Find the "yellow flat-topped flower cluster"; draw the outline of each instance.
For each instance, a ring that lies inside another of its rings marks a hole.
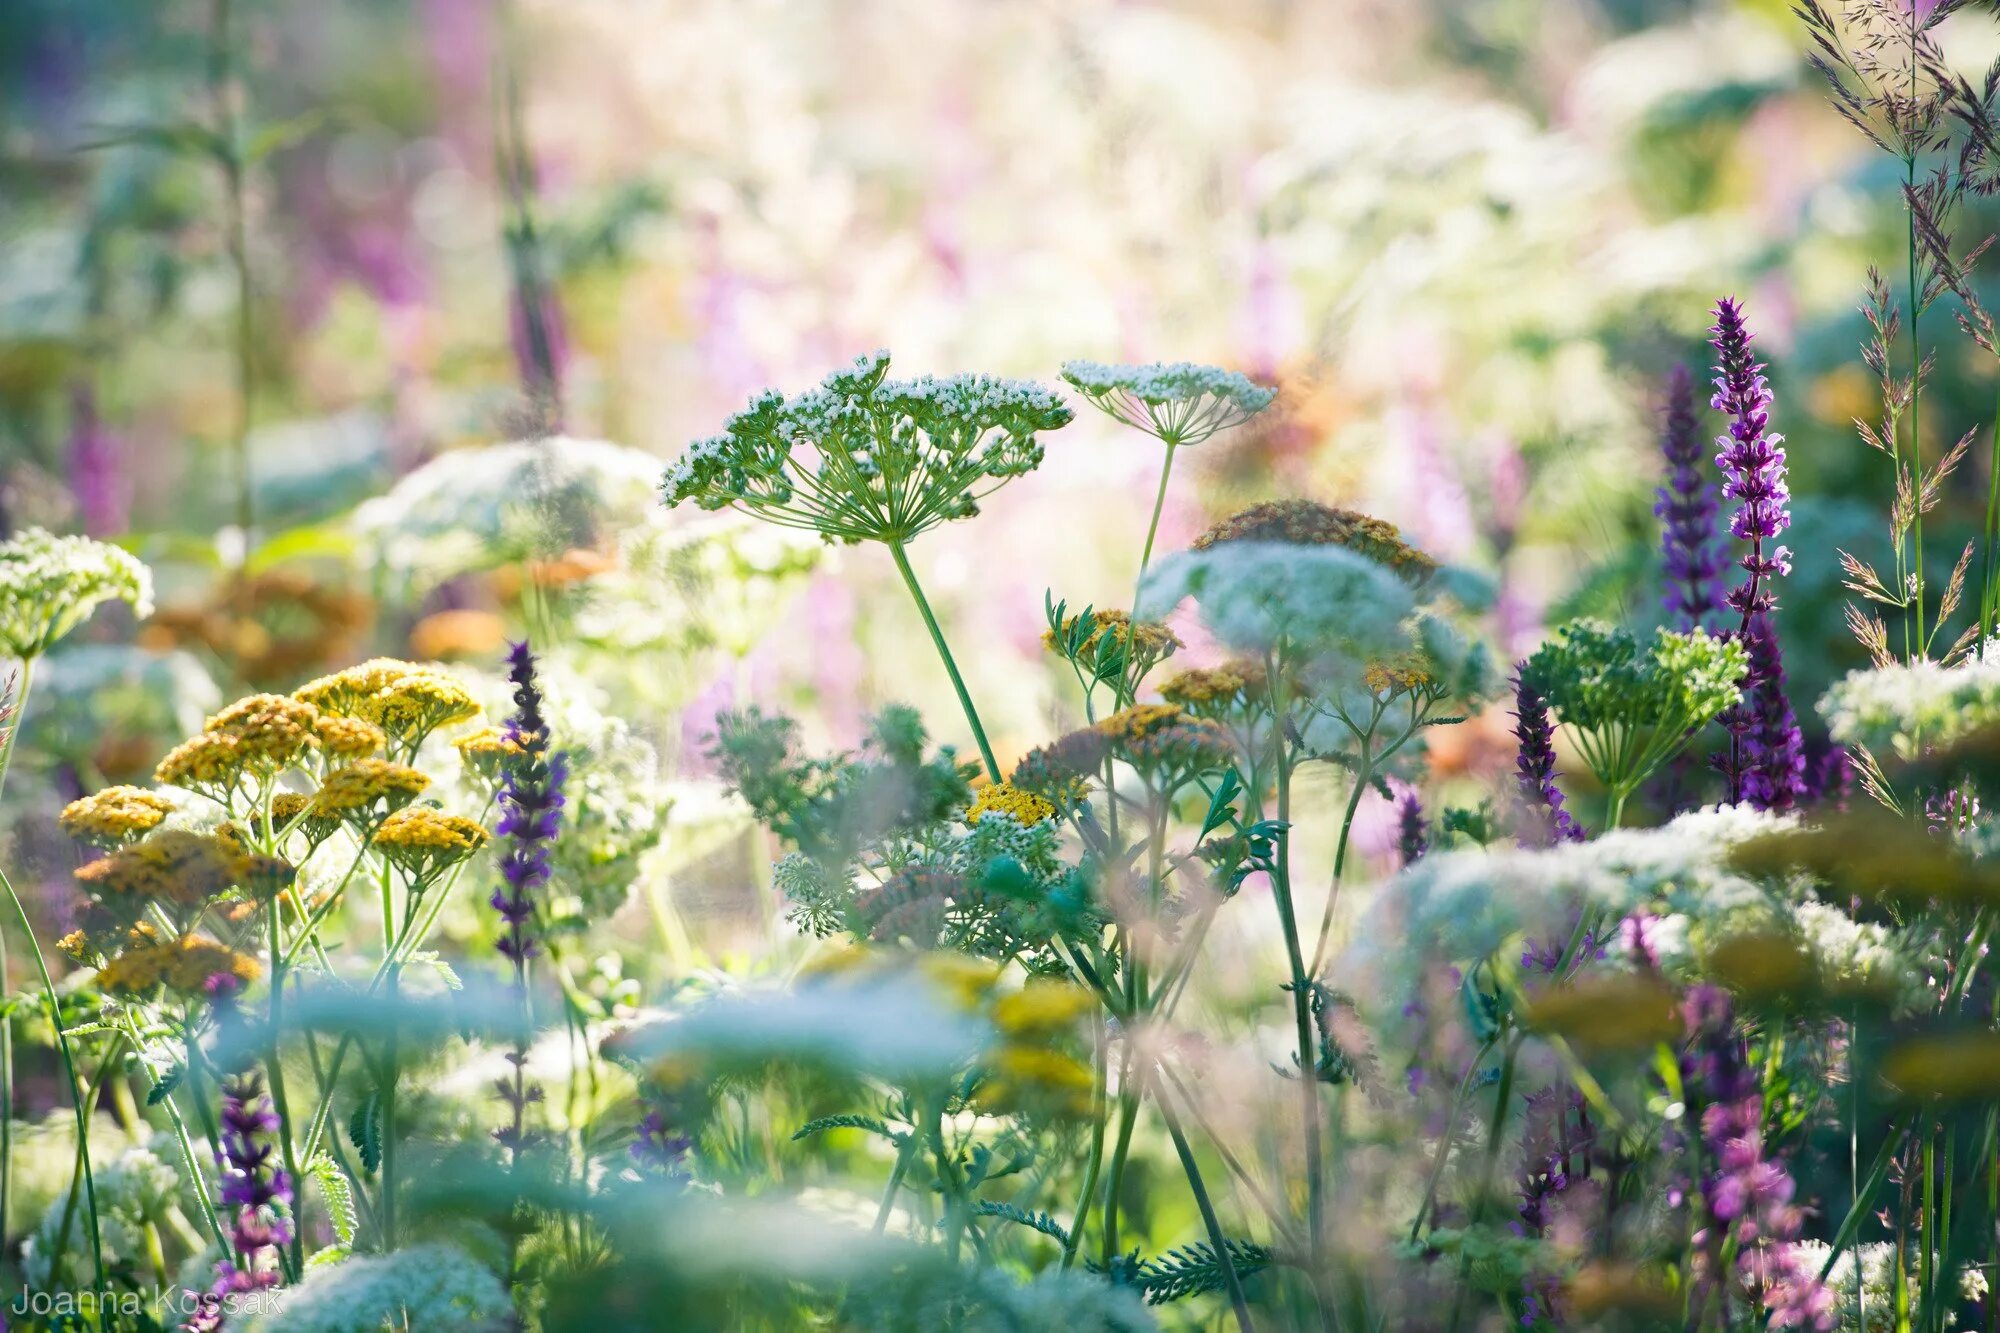
[[[293,697],[330,714],[358,719],[378,727],[398,751],[408,756],[436,729],[475,718],[482,710],[464,686],[440,669],[380,657],[315,680],[295,691]]]
[[[174,809],[173,803],[165,797],[143,788],[121,785],[107,788],[72,802],[59,815],[60,826],[68,836],[104,850],[114,849],[143,836],[159,826]]]
[[[371,823],[407,805],[430,785],[429,777],[414,767],[381,759],[366,758],[329,772],[311,798],[314,811],[327,816],[351,819],[359,823]]]
[[[89,863],[76,872],[77,881],[102,902],[122,901],[137,908],[147,902],[168,903],[197,908],[235,887],[268,893],[290,881],[293,869],[286,861],[246,850],[235,839],[171,828]]]
[[[996,813],[1008,816],[1025,827],[1053,818],[1057,812],[1056,806],[1042,797],[1023,790],[1009,783],[991,783],[980,788],[973,803],[966,811],[965,820],[969,825],[977,825],[983,816]]]
[[[425,805],[401,809],[387,818],[373,836],[370,844],[410,877],[412,892],[421,891],[439,874],[472,855],[488,840],[487,830],[476,821]]]
[[[246,984],[257,979],[263,971],[256,959],[206,936],[189,934],[167,942],[136,945],[110,960],[97,974],[98,983],[107,991],[132,995],[144,995],[161,986],[190,996],[203,993],[211,976],[228,975]]]

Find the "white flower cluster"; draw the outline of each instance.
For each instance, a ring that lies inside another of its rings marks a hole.
[[[1911,760],[1924,748],[1951,744],[1969,734],[2000,723],[2000,640],[1988,641],[1986,657],[1974,656],[1950,668],[1931,661],[1894,665],[1851,673],[1839,681],[1819,701],[1818,708],[1836,741],[1875,753]]]
[[[878,351],[827,377],[819,387],[789,399],[767,389],[727,421],[723,434],[693,442],[666,472],[659,488],[669,508],[690,502],[709,510],[738,506],[780,525],[818,532],[829,540],[905,542],[936,524],[976,514],[978,499],[1007,480],[1035,469],[1044,455],[1036,434],[1068,424],[1072,414],[1058,394],[1031,382],[977,374],[888,381],[888,352]]]
[[[422,1243],[381,1255],[358,1256],[337,1264],[312,1268],[298,1285],[279,1292],[274,1309],[247,1322],[252,1333],[355,1333],[379,1328],[497,1330],[514,1327],[512,1300],[500,1279],[457,1247],[440,1243]]]
[[[1244,421],[1270,405],[1276,393],[1239,373],[1196,363],[1108,364],[1085,360],[1065,361],[1061,377],[1107,415],[1173,445],[1192,445]]]
[[[1908,1327],[1907,1316],[1898,1313],[1895,1286],[1895,1245],[1885,1241],[1850,1246],[1835,1260],[1825,1282],[1835,1299],[1836,1329],[1843,1333],[1890,1333],[1898,1327]],[[1802,1240],[1793,1246],[1804,1270],[1815,1273],[1824,1268],[1832,1247],[1824,1241]],[[1970,1302],[1980,1300],[1987,1287],[1986,1275],[1974,1264],[1961,1268],[1957,1285],[1959,1299]],[[1945,1327],[1956,1327],[1955,1312],[1947,1311]],[[1912,1270],[1918,1265],[1914,1255],[1907,1262]],[[1857,1299],[1857,1265],[1860,1279]]]
[[[35,658],[85,620],[102,602],[124,600],[141,619],[152,613],[152,580],[148,567],[124,550],[86,537],[57,536],[41,528],[29,528],[0,545],[0,654],[22,659]]]
[[[169,1211],[180,1201],[180,1179],[175,1169],[149,1148],[132,1148],[113,1160],[97,1164],[93,1178],[103,1255],[107,1268],[141,1268],[147,1257],[145,1226],[167,1227]],[[71,1208],[67,1191],[60,1191],[48,1206],[36,1230],[22,1242],[22,1272],[30,1289],[47,1289],[53,1273],[56,1245],[67,1214],[66,1281],[79,1285],[90,1277],[94,1262],[81,1207]]]
[[[1616,831],[1586,843],[1565,843],[1546,850],[1505,849],[1440,852],[1426,857],[1385,884],[1359,933],[1352,964],[1372,975],[1370,984],[1351,987],[1358,994],[1373,994],[1386,1013],[1396,1013],[1430,962],[1483,960],[1522,938],[1543,940],[1567,938],[1581,909],[1594,909],[1608,926],[1642,908],[1668,918],[1671,926],[1660,934],[1675,952],[1661,960],[1672,971],[1693,950],[1679,916],[1709,932],[1730,932],[1780,924],[1789,911],[1782,893],[1729,870],[1723,861],[1730,848],[1751,837],[1793,825],[1794,820],[1727,805],[1689,813],[1658,829]]]
[[[593,546],[637,523],[652,507],[659,462],[649,454],[609,442],[560,437],[452,450],[436,456],[398,481],[387,493],[362,503],[350,521],[365,556],[390,576],[390,593],[412,599],[453,576],[526,558],[552,558],[575,546]]]

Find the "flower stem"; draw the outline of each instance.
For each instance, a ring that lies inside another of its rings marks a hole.
[[[78,1154],[82,1169],[98,1291],[108,1290],[100,1233],[93,1172],[88,1140],[88,1109],[79,1087],[71,1044],[63,1026],[58,995],[44,957],[21,899],[10,878],[0,869],[0,886],[4,888],[23,931],[28,937],[40,975],[51,1022],[56,1034],[59,1055],[64,1069],[65,1085],[72,1104],[78,1138]]]
[[[1248,1307],[1226,1238],[1181,1124],[1165,1096],[1155,1098],[1156,1106],[1168,1130],[1209,1237],[1212,1248],[1222,1272],[1237,1324],[1242,1333],[1252,1333],[1253,1326]]]
[[[1145,574],[1149,566],[1177,449],[1176,442],[1168,440],[1156,496],[1142,553],[1137,582],[1142,585]],[[1136,585],[1133,603],[1135,614],[1138,602],[1138,593]]]
[[[898,569],[919,611],[944,665],[981,754],[989,778],[998,784],[1002,779],[1002,774],[963,680],[940,627],[918,582],[901,542],[889,542],[888,547]]]

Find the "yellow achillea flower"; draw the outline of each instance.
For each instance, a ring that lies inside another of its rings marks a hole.
[[[1909,1038],[1899,1042],[1883,1057],[1882,1074],[1889,1083],[1909,1098],[1988,1102],[2000,1097],[2000,1033],[1973,1030]]]
[[[1064,982],[1040,982],[1027,985],[1020,990],[1001,997],[995,1003],[993,1013],[995,1023],[1004,1032],[1012,1036],[1055,1036],[1065,1031],[1095,1006],[1096,1000],[1086,989]]]
[[[205,936],[188,935],[166,943],[135,946],[111,961],[98,974],[99,984],[108,991],[142,995],[161,985],[185,994],[202,994],[209,978],[218,974],[230,975],[247,984],[262,974],[257,960]]]
[[[219,732],[200,735],[183,742],[167,754],[156,767],[154,777],[160,783],[190,789],[221,801],[241,779],[246,763],[242,741],[234,735]]]
[[[1651,976],[1634,975],[1580,981],[1568,986],[1552,988],[1533,997],[1522,1014],[1530,1029],[1558,1034],[1585,1054],[1645,1050],[1679,1036],[1683,1030],[1678,993],[1664,982]]]
[[[410,675],[424,672],[426,667],[390,658],[375,658],[350,668],[310,681],[293,692],[292,698],[312,705],[325,712],[348,716],[353,716],[360,701],[390,687]]]
[[[399,742],[412,750],[436,728],[471,719],[481,711],[477,702],[458,682],[441,674],[414,673],[357,703],[355,715],[372,722]]]
[[[227,735],[237,739],[244,768],[268,774],[294,764],[317,746],[319,739],[315,729],[321,714],[315,706],[282,695],[262,694],[245,697],[207,720],[203,733]]]
[[[315,846],[333,834],[338,828],[338,819],[330,814],[319,811],[315,804],[313,796],[295,792],[285,792],[273,797],[270,808],[270,833],[275,834],[295,826]]]
[[[1008,783],[992,783],[980,788],[974,802],[966,811],[965,822],[975,826],[985,814],[994,813],[1007,815],[1023,826],[1033,825],[1054,817],[1057,812],[1055,805],[1041,797],[1022,790]]]
[[[1246,541],[1340,546],[1373,560],[1413,584],[1422,584],[1437,571],[1434,559],[1403,541],[1396,525],[1360,513],[1301,499],[1257,504],[1216,524],[1193,540],[1192,548],[1200,551],[1225,542]]]
[[[523,748],[498,728],[486,727],[458,739],[454,743],[465,766],[487,782],[497,781],[503,765],[508,758],[523,753]]]
[[[1240,710],[1263,696],[1268,688],[1265,670],[1261,665],[1238,658],[1213,668],[1194,668],[1182,671],[1165,681],[1159,688],[1162,699],[1195,715],[1214,717]]]
[[[988,993],[1000,976],[1000,969],[994,964],[953,953],[932,953],[924,956],[921,966],[925,974],[940,985],[963,1009],[972,1010]]]
[[[378,726],[364,719],[331,714],[321,714],[314,727],[320,750],[329,762],[346,762],[367,757],[384,748],[387,742],[386,733]]]
[[[328,816],[352,819],[360,823],[370,823],[407,805],[428,787],[430,779],[420,771],[405,765],[373,758],[363,759],[328,773],[311,799],[315,810]]]
[[[1399,663],[1371,663],[1364,669],[1363,680],[1368,689],[1378,694],[1394,694],[1417,690],[1432,682],[1433,677],[1426,663],[1413,659]]]
[[[1107,654],[1122,650],[1125,658],[1124,673],[1135,680],[1144,676],[1157,664],[1185,645],[1166,625],[1146,621],[1134,622],[1126,611],[1098,610],[1090,613],[1090,628],[1077,649],[1076,660],[1086,671],[1095,671]],[[1054,628],[1043,632],[1043,645],[1051,651],[1062,651],[1064,641],[1076,633],[1081,616],[1070,616],[1062,622],[1063,637],[1059,638]]]
[[[156,828],[174,808],[172,802],[156,793],[142,788],[121,785],[110,787],[70,803],[60,814],[59,823],[65,833],[79,841],[107,850],[129,843]]]
[[[1177,780],[1227,763],[1233,748],[1227,731],[1216,721],[1192,716],[1173,704],[1142,704],[1131,706],[1100,721],[1096,729],[1110,744],[1114,753],[1140,771]]]
[[[131,902],[160,901],[190,907],[201,906],[235,886],[258,890],[278,886],[290,879],[293,869],[280,859],[248,853],[227,838],[169,829],[79,868],[76,879],[98,898]]]
[[[1119,711],[1097,723],[1099,733],[1114,743],[1140,741],[1180,722],[1185,718],[1184,710],[1172,704],[1138,704]]]
[[[487,841],[488,831],[475,821],[425,806],[402,809],[386,819],[375,833],[371,843],[410,877],[414,887],[420,889],[443,871],[471,856]]]
[[[977,1099],[990,1109],[1001,1111],[1040,1106],[1065,1114],[1081,1116],[1092,1112],[1095,1081],[1091,1068],[1062,1052],[1031,1046],[1008,1045],[1000,1049],[991,1060],[991,1077],[981,1088]]]

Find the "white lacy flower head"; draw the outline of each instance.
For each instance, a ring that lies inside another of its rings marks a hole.
[[[1428,961],[1480,961],[1524,938],[1542,940],[1568,937],[1580,908],[1594,909],[1608,927],[1639,910],[1696,924],[1706,936],[1783,926],[1791,911],[1785,892],[1737,873],[1724,863],[1730,849],[1749,838],[1796,825],[1796,819],[1724,805],[1685,814],[1660,829],[1614,831],[1590,842],[1561,844],[1545,850],[1508,849],[1435,852],[1387,882],[1377,896],[1349,963],[1370,976],[1349,989],[1372,996],[1387,1014],[1401,1009]],[[1661,959],[1670,972],[1694,956],[1690,929],[1661,932],[1678,954]]]
[[[514,1327],[512,1300],[499,1278],[456,1246],[424,1242],[385,1254],[353,1257],[337,1264],[312,1268],[298,1285],[276,1293],[272,1308],[247,1321],[246,1328],[257,1333],[352,1333],[379,1328],[497,1330]]]
[[[1899,1315],[1895,1296],[1895,1246],[1884,1240],[1848,1246],[1834,1261],[1824,1283],[1835,1299],[1836,1329],[1841,1333],[1892,1333],[1898,1326],[1908,1326]],[[1825,1267],[1832,1248],[1827,1242],[1816,1240],[1795,1241],[1793,1248],[1804,1270],[1815,1274]],[[1961,1300],[1978,1301],[1984,1294],[1987,1283],[1985,1274],[1973,1263],[1960,1269],[1957,1286]],[[1913,1254],[1906,1259],[1910,1269],[1917,1267],[1918,1257]],[[1955,1315],[1948,1312],[1946,1327],[1956,1327]],[[1857,1269],[1859,1276],[1859,1303],[1857,1299]]]
[[[98,606],[111,599],[126,602],[142,620],[152,612],[152,579],[148,567],[124,550],[86,537],[55,535],[41,528],[29,528],[0,545],[0,655],[23,659],[35,658],[87,619]]]
[[[1234,541],[1169,555],[1148,571],[1139,593],[1136,614],[1147,620],[1163,620],[1185,598],[1195,599],[1204,625],[1232,650],[1252,654],[1281,653],[1301,661],[1339,669],[1392,658],[1415,647],[1409,625],[1418,601],[1409,584],[1378,563],[1344,548],[1263,541]]]
[[[1077,359],[1063,363],[1061,377],[1111,417],[1175,446],[1196,444],[1223,430],[1236,426],[1267,407],[1275,398],[1275,390],[1257,384],[1241,374],[1195,363],[1111,364]]]
[[[1967,735],[2000,723],[2000,640],[1992,640],[1986,657],[1973,656],[1950,668],[1931,661],[1894,665],[1851,673],[1834,684],[1817,705],[1835,740],[1879,754],[1914,759],[1921,748],[1951,744]]]
[[[166,1226],[169,1212],[180,1201],[181,1183],[177,1171],[149,1148],[132,1148],[108,1162],[99,1161],[93,1177],[103,1255],[107,1269],[126,1265],[139,1269],[146,1260],[145,1226]],[[65,1266],[67,1281],[80,1284],[92,1274],[94,1262],[83,1219],[71,1209],[67,1190],[53,1198],[35,1232],[22,1242],[22,1272],[31,1288],[46,1288],[53,1273],[54,1248],[66,1213],[70,1213]]]
[[[636,524],[652,508],[659,461],[642,451],[603,441],[559,437],[452,450],[433,458],[398,481],[388,492],[357,507],[351,522],[364,554],[392,578],[392,593],[413,597],[456,575],[530,557],[552,558],[571,548],[593,545]]]
[[[830,541],[903,543],[943,522],[974,516],[981,497],[1039,466],[1044,454],[1038,433],[1066,426],[1073,414],[1059,395],[1035,383],[980,374],[889,380],[889,353],[880,350],[827,377],[818,388],[792,398],[767,389],[725,423],[723,434],[690,444],[661,480],[661,493],[669,508],[691,503],[709,511],[734,507],[781,526],[816,532]]]

